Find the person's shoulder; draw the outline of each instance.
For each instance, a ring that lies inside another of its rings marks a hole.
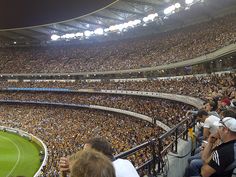
[[[220,118],[214,115],[211,115],[205,120],[210,121],[219,121],[220,119]]]
[[[119,177],[123,177],[127,176],[132,177],[139,177],[139,176],[135,168],[129,160],[123,159],[115,159],[117,160],[113,161],[113,164],[116,172],[116,176]]]
[[[114,161],[112,162],[115,164],[131,164],[132,166],[132,164],[129,160],[123,159],[119,159],[121,158],[117,159]]]

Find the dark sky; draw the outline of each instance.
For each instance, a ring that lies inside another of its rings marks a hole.
[[[103,7],[115,1],[116,0],[0,0],[0,29],[6,29],[24,27],[44,24],[62,21],[81,16],[87,14]]]

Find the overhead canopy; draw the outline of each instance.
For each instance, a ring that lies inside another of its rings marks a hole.
[[[178,2],[183,4],[185,0],[105,0],[42,0],[38,1],[30,0],[1,0],[0,5],[0,43],[6,41],[15,42],[38,42],[50,40],[50,35],[55,34],[61,35],[69,33],[83,32],[87,30],[94,30],[98,28],[106,28],[110,26],[130,21],[136,19],[141,19],[151,13],[156,13],[154,12],[163,13],[164,9]],[[215,11],[225,6],[232,7],[232,4],[236,5],[235,0],[205,0],[207,4],[211,3],[211,9],[202,9],[203,11],[197,13],[209,19],[216,14]],[[184,18],[173,15],[173,18],[178,22],[183,23]]]

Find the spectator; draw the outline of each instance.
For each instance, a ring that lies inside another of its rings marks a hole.
[[[71,170],[70,168],[71,174],[70,172],[70,177],[116,177],[114,168],[110,160],[105,156],[103,154],[91,149],[89,150],[84,150],[77,153],[71,157],[70,158]]]
[[[236,167],[230,165],[236,160],[235,158],[236,150],[234,146],[235,146],[236,140],[236,119],[231,117],[227,117],[220,121],[218,125],[219,127],[217,135],[210,135],[208,139],[208,142],[202,153],[202,158],[204,162],[205,163],[201,169],[201,173],[202,177],[207,177],[211,176],[218,177],[231,177],[232,175],[233,169]],[[222,140],[222,144],[213,149],[213,143],[215,143],[216,139],[216,137],[218,137]],[[208,160],[210,157],[210,161]]]
[[[103,138],[95,138],[86,142],[84,149],[91,149],[91,148],[98,151],[102,153],[109,158],[112,162],[115,169],[116,177],[127,177],[125,176],[134,177],[139,177],[139,176],[136,170],[133,166],[128,160],[120,159],[114,159],[113,154],[112,156],[113,151],[112,148],[108,142]],[[62,157],[60,161],[60,168],[62,172],[65,171],[67,171],[69,167],[69,164],[67,158]]]

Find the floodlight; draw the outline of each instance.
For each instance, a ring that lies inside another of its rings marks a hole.
[[[180,8],[181,7],[180,3],[176,3],[175,6],[175,8]]]
[[[85,35],[83,34],[84,33],[78,32],[74,35],[77,37],[83,37]]]
[[[173,6],[169,6],[168,8],[164,9],[164,14],[167,15],[172,13],[175,9],[175,5],[171,5]]]
[[[105,34],[104,33],[104,30],[101,28],[96,28],[98,29],[94,30],[94,34],[101,35]]]
[[[150,20],[149,19],[148,17],[144,17],[143,20],[145,23]]]
[[[92,31],[88,31],[88,30],[84,32],[84,35],[87,37],[91,36],[93,33]]]
[[[137,19],[135,20],[134,21],[136,25],[141,23],[141,20]]]
[[[61,37],[59,36],[54,34],[51,36],[51,40],[55,40],[54,41],[59,39]]]
[[[125,25],[123,24],[118,24],[120,25],[116,25],[116,29],[119,29],[117,30],[122,31],[125,27]]]
[[[70,38],[74,38],[76,35],[73,33],[67,33],[69,34],[62,35],[61,38],[69,39]]]
[[[104,32],[108,32],[109,30],[109,28],[105,28],[104,31]]]
[[[188,4],[192,4],[193,2],[193,0],[185,0],[185,3]]]

